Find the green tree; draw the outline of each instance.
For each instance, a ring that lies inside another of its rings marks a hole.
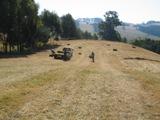
[[[117,26],[122,24],[121,23],[118,17],[118,15],[116,11],[109,11],[105,13],[104,18],[105,16],[105,21],[101,22],[99,25],[99,31],[100,29],[99,34],[100,35],[102,39],[109,40],[116,40],[116,41],[121,39],[120,34],[115,30],[115,26],[116,28]]]
[[[53,36],[57,38],[60,34],[61,32],[60,20],[59,16],[55,13],[51,12],[47,10],[45,10],[41,13],[40,17],[43,22],[44,26],[48,27],[49,28],[52,35]]]
[[[38,23],[38,5],[33,1],[35,0],[22,0],[20,3],[19,19],[20,25],[19,29],[22,34],[20,37],[20,38],[24,40],[22,41],[23,43],[22,47],[25,46],[27,48],[33,48],[35,45],[35,36],[37,32],[38,26],[37,21]]]
[[[5,52],[7,52],[8,45],[9,45],[10,51],[11,53],[11,46],[13,46],[15,38],[16,27],[17,23],[17,18],[18,4],[18,0],[1,0],[0,3],[0,32],[5,33],[3,34],[7,34],[8,37],[7,38],[5,44]]]
[[[36,39],[37,40],[39,41],[35,41],[43,44],[47,43],[50,36],[50,29],[44,25],[43,24],[41,20],[42,19],[39,19],[38,23],[39,25],[39,29],[38,27]]]
[[[87,31],[86,30],[83,34],[83,38],[86,39],[93,39],[93,38],[92,34]]]
[[[7,36],[5,51],[7,52],[7,45],[9,45],[10,51],[11,53],[11,47],[17,46],[19,51],[21,52],[24,47],[28,48],[32,48],[35,44],[35,43],[34,39],[37,32],[38,27],[39,27],[37,23],[38,19],[38,5],[33,1],[35,0],[1,0],[0,3],[0,32],[7,34],[8,38]]]
[[[77,30],[76,26],[75,21],[70,14],[69,14],[62,16],[61,21],[62,31],[62,35],[61,33],[62,38],[70,39],[74,39],[77,38],[78,34],[77,36]]]
[[[98,37],[96,33],[93,34],[93,39],[96,40],[98,40]]]
[[[138,46],[152,51],[160,54],[160,41],[158,40],[152,40],[148,38],[144,39],[138,39],[132,42],[132,44]]]
[[[77,39],[83,39],[83,34],[84,34],[82,30],[79,28],[77,28]]]

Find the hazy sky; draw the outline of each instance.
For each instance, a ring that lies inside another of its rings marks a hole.
[[[145,22],[149,20],[155,20],[160,21],[160,0],[34,0],[39,4],[40,8],[40,12],[44,9],[45,9],[56,12],[59,16],[61,16],[68,13],[72,14],[72,15],[75,19],[79,18],[88,17],[99,17],[103,18],[103,16],[106,11],[113,10],[117,11],[119,14],[120,21],[121,20],[125,22],[138,23],[140,23]]]

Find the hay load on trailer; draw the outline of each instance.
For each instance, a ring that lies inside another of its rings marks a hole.
[[[65,47],[65,49],[64,47],[62,51],[58,51],[53,54],[54,58],[57,59],[66,60],[64,61],[69,60],[70,60],[73,55],[73,49],[71,48]]]

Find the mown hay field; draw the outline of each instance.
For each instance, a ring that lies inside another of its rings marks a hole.
[[[50,51],[48,50],[22,57],[12,58],[0,58],[0,120],[42,120],[46,119],[59,120],[120,120],[129,120],[127,119],[136,120],[159,120],[160,118],[160,55],[143,49],[138,47],[134,48],[130,45],[122,43],[105,41],[83,40],[75,40],[71,41],[59,41],[55,43],[60,45],[59,50],[66,46],[71,46],[74,50],[73,58],[69,61],[56,60],[50,57],[49,58]],[[95,64],[88,57],[93,50],[95,53]],[[113,51],[113,49],[117,49],[117,51]]]

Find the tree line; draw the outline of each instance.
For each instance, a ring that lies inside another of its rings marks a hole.
[[[160,41],[158,40],[152,40],[148,38],[142,40],[140,39],[138,39],[132,42],[132,44],[146,49],[157,53],[160,54]]]
[[[3,47],[5,52],[7,53],[9,48],[10,53],[13,49],[17,49],[17,51],[21,52],[25,48],[31,48],[35,46],[37,35],[36,37],[39,27],[41,26],[39,17],[38,16],[38,5],[32,0],[1,0],[0,3],[0,32],[6,35],[8,37],[4,37],[7,39],[3,39],[2,44],[3,42]]]
[[[6,53],[14,51],[20,52],[20,53],[27,50],[32,50],[47,43],[49,38],[52,38],[56,40],[61,39],[69,39],[67,40],[76,39],[100,39],[126,42],[126,40],[122,39],[120,35],[115,29],[115,27],[116,27],[122,24],[123,23],[119,20],[118,13],[115,11],[110,11],[106,12],[104,16],[105,20],[100,23],[99,26],[99,33],[92,34],[86,31],[84,32],[77,28],[76,25],[75,21],[70,13],[60,17],[54,12],[51,12],[47,10],[43,10],[39,16],[38,14],[39,6],[36,4],[34,0],[1,0],[0,3],[0,47],[2,51]],[[144,40],[136,40],[133,44],[140,46],[153,51],[158,52],[160,51],[159,41],[155,41],[148,39]]]
[[[39,16],[41,20],[43,25],[44,25],[43,28],[44,26],[43,30],[46,30],[46,35],[44,36],[48,36],[51,37],[56,40],[63,39],[71,40],[74,39],[98,39],[98,38],[97,34],[93,34],[93,35],[90,33],[86,31],[84,32],[82,31],[78,28],[77,27],[75,21],[72,16],[72,15],[68,13],[69,14],[64,15],[61,17],[58,16],[55,12],[51,12],[47,10],[43,10],[45,11],[42,11],[41,15]]]
[[[71,14],[67,14],[60,17],[54,12],[51,12],[47,10],[43,10],[40,15],[38,13],[39,7],[35,2],[34,0],[1,0],[0,3],[0,47],[2,51],[6,53],[14,51],[18,52],[22,52],[28,50],[32,50],[47,43],[49,38],[52,38],[56,40],[61,39],[66,39],[70,40],[75,39],[98,39],[127,42],[125,41],[127,40],[122,39],[120,35],[115,29],[115,27],[116,27],[122,24],[123,23],[119,20],[118,13],[115,11],[110,11],[106,12],[104,16],[105,20],[100,23],[99,26],[99,32],[94,34],[92,34],[87,31],[83,32],[78,27],[77,29],[75,21],[73,18]],[[143,43],[141,43],[137,41],[133,44],[141,44]],[[157,44],[157,42],[152,42],[153,44]]]
[[[98,38],[96,34],[93,35],[87,32],[83,32],[79,29],[77,28],[74,20],[71,14],[67,14],[61,17],[59,17],[56,13],[45,10],[39,15],[38,14],[39,7],[35,2],[34,0],[1,0],[0,3],[0,46],[3,50],[5,53],[14,51],[21,52],[35,48],[42,44],[46,44],[47,43],[49,38],[52,37],[58,40],[59,38],[64,39],[91,39]]]

